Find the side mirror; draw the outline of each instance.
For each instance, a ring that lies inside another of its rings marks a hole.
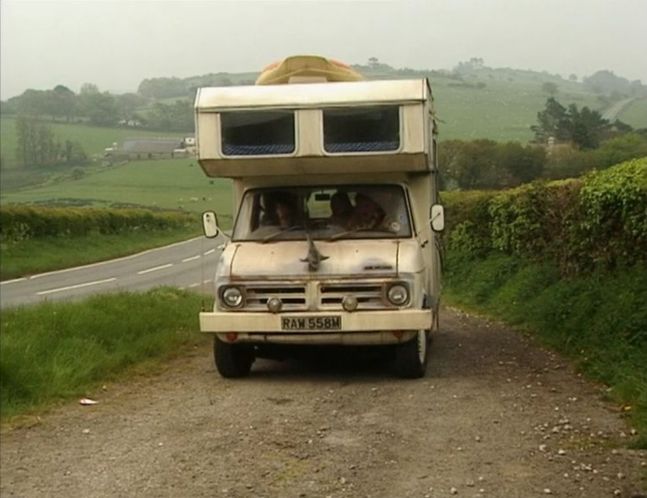
[[[444,221],[444,207],[438,204],[434,204],[431,208],[430,224],[433,231],[436,232],[443,232],[445,224]]]
[[[214,238],[218,236],[220,232],[218,225],[217,216],[215,212],[211,211],[207,211],[202,214],[202,220],[203,230],[205,237],[210,238]]]

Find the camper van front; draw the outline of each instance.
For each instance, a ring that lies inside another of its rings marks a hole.
[[[219,372],[227,378],[247,375],[255,358],[267,356],[281,344],[393,345],[397,373],[407,378],[424,375],[429,336],[437,321],[439,297],[439,243],[430,226],[430,215],[437,198],[437,177],[435,163],[435,126],[430,88],[426,80],[402,80],[274,85],[200,89],[195,100],[199,163],[208,176],[232,178],[235,222],[217,265],[213,310],[200,313],[200,330],[214,335],[214,359]],[[219,234],[215,213],[204,213],[205,235]]]
[[[226,247],[219,262],[216,277],[216,301],[214,313],[202,314],[202,329],[220,333],[221,340],[303,343],[315,341],[325,343],[390,344],[411,339],[415,330],[431,328],[431,309],[424,307],[425,267],[414,232],[407,190],[403,185],[373,184],[301,186],[248,189],[243,196],[230,243]]]

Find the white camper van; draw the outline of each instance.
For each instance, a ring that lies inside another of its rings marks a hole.
[[[282,345],[388,345],[394,349],[394,366],[398,375],[411,378],[425,375],[430,335],[438,324],[440,285],[439,231],[443,230],[443,208],[438,203],[438,171],[436,161],[436,132],[432,96],[427,79],[413,80],[294,83],[200,89],[195,100],[198,160],[207,176],[233,178],[234,224],[216,267],[214,310],[200,313],[200,331],[214,335],[214,354],[217,370],[225,377],[247,376],[255,359]],[[215,212],[203,213],[204,234],[213,238],[220,233]]]

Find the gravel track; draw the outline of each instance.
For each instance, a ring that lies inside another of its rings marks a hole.
[[[248,379],[232,381],[219,378],[213,366],[210,348],[204,347],[173,361],[159,374],[107,386],[107,390],[93,394],[100,404],[85,407],[73,402],[42,416],[36,425],[14,429],[4,428],[0,449],[0,495],[5,496],[295,497],[439,497],[443,496],[494,497],[640,497],[645,491],[647,452],[626,449],[632,432],[615,407],[602,401],[602,389],[580,378],[564,360],[504,326],[446,309],[432,348],[427,377],[412,381],[395,379],[379,358],[364,354],[360,361],[340,362],[334,355],[322,355],[315,365],[302,361],[279,362],[257,361]]]

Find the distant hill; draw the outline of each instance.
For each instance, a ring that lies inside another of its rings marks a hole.
[[[458,64],[452,70],[435,70],[404,68],[395,68],[372,57],[367,64],[352,66],[368,79],[430,78],[439,120],[441,140],[487,138],[499,141],[517,141],[526,142],[532,138],[531,125],[536,124],[537,113],[543,109],[547,98],[553,96],[564,106],[575,104],[580,108],[586,106],[614,119],[620,119],[635,128],[647,128],[647,87],[639,81],[630,81],[604,69],[580,81],[575,75],[564,77],[546,72],[507,68],[487,67],[482,59],[474,58]],[[62,84],[47,91],[26,90],[24,94],[1,103],[0,111],[3,116],[24,112],[62,121],[85,122],[99,126],[131,126],[164,132],[190,133],[193,127],[193,111],[191,103],[198,88],[208,86],[253,85],[259,72],[230,73],[218,72],[184,78],[173,77],[147,78],[140,83],[136,92],[118,95],[100,92],[96,85],[86,84],[77,95]]]
[[[647,87],[639,82],[630,82],[607,71],[601,71],[579,82],[574,75],[567,78],[546,72],[508,68],[492,68],[485,65],[481,59],[474,59],[460,63],[451,70],[426,70],[406,68],[397,69],[373,59],[368,64],[351,66],[369,79],[399,79],[428,77],[431,83],[441,127],[441,139],[464,139],[487,138],[501,141],[516,140],[525,142],[533,138],[529,127],[536,123],[537,113],[543,109],[546,99],[554,95],[563,105],[576,104],[580,108],[584,106],[603,112],[622,100],[626,100],[616,117],[636,128],[647,128]],[[139,92],[169,102],[178,98],[192,99],[196,89],[202,86],[224,86],[254,84],[258,72],[234,73],[221,72],[186,78],[153,78],[145,80],[139,85]]]

